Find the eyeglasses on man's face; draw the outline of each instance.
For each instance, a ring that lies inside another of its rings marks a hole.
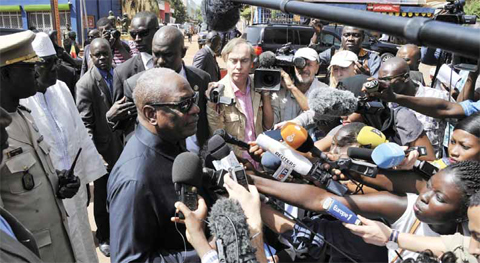
[[[193,96],[191,97],[178,102],[174,102],[158,103],[147,104],[148,106],[157,107],[168,107],[175,108],[181,112],[185,114],[188,113],[194,104],[198,104],[198,92],[195,92]]]

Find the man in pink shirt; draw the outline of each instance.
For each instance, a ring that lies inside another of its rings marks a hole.
[[[270,96],[267,92],[259,93],[254,91],[252,85],[253,82],[249,75],[255,55],[252,45],[241,38],[236,38],[229,41],[222,51],[222,57],[226,63],[227,75],[217,84],[224,84],[225,88],[222,96],[234,99],[235,103],[230,105],[209,103],[207,107],[207,113],[210,130],[211,133],[217,129],[225,129],[227,133],[236,137],[240,140],[247,141],[254,141],[259,134],[273,126],[273,113]],[[233,147],[236,155],[240,158],[246,159],[255,164],[247,152],[242,150],[237,147]]]

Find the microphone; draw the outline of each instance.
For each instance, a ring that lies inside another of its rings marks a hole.
[[[249,232],[249,228],[245,214],[241,206],[237,201],[230,199],[219,199],[212,207],[208,219],[208,225],[211,232],[216,238],[216,245],[220,263],[221,262],[231,263],[248,262],[254,263],[258,262],[255,255],[256,250],[251,244]]]
[[[315,89],[309,94],[308,101],[309,107],[314,113],[314,121],[328,120],[342,116],[347,116],[356,112],[363,114],[371,114],[375,115],[378,114],[385,109],[382,103],[378,101],[366,101],[365,97],[356,98],[353,92],[331,88]]]
[[[379,130],[373,127],[369,126],[366,126],[362,128],[357,136],[357,142],[361,145],[365,147],[372,148],[372,149],[383,143],[388,142],[385,135]]]
[[[383,169],[389,169],[398,165],[403,161],[405,157],[405,153],[401,146],[395,143],[384,143],[373,149],[360,148],[354,147],[348,147],[347,153],[350,158],[366,160],[375,163],[379,167]]]
[[[229,134],[223,129],[216,129],[213,134],[221,136],[226,142],[240,147],[247,150],[249,149],[250,145],[243,141],[239,140],[235,137]]]
[[[197,209],[198,203],[197,189],[202,185],[202,166],[201,161],[199,157],[193,153],[189,152],[185,152],[180,154],[175,158],[172,169],[172,181],[175,186],[175,190],[180,201],[186,205],[189,209],[193,211]],[[179,217],[184,220],[184,215],[181,213],[179,213]]]
[[[277,180],[282,182],[288,179],[293,170],[291,167],[289,167],[283,163],[280,159],[271,153],[269,152],[265,152],[262,157],[261,159],[261,163],[266,170],[271,172],[272,174],[273,172],[272,177]]]
[[[262,68],[269,68],[275,66],[276,56],[272,51],[267,51],[262,53],[261,53],[258,58],[259,62],[259,67]]]
[[[201,6],[202,15],[206,24],[207,24],[210,30],[225,32],[235,27],[240,18],[240,10],[239,12],[240,5],[227,0],[203,0]]]
[[[288,167],[308,180],[315,183],[316,182],[326,186],[327,190],[342,197],[348,190],[345,186],[332,179],[332,175],[330,174],[322,168],[320,163],[313,165],[307,158],[296,152],[287,146],[261,133],[257,138],[256,143],[263,149],[268,151],[278,158]]]
[[[323,203],[323,207],[327,213],[341,221],[345,223],[360,225],[362,224],[360,220],[358,218],[355,213],[354,213],[348,208],[340,202],[334,199],[329,197],[330,198],[325,199]]]
[[[288,122],[281,130],[281,135],[283,139],[289,146],[298,151],[303,153],[310,152],[316,157],[325,158],[325,156],[319,149],[315,147],[312,139],[309,135],[306,129],[301,126],[294,123]]]

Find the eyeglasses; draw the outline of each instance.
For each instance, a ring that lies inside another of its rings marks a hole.
[[[141,38],[144,38],[148,36],[150,32],[150,30],[154,30],[155,31],[159,28],[155,28],[151,29],[148,29],[136,32],[135,31],[131,31],[129,32],[131,37],[134,39],[136,39],[137,35]]]
[[[388,82],[389,82],[395,79],[396,78],[401,77],[408,78],[409,74],[410,73],[401,73],[401,74],[393,76],[389,76],[380,78],[378,78],[379,81]]]
[[[198,92],[195,92],[193,96],[190,98],[183,100],[179,102],[159,103],[147,104],[148,106],[157,107],[162,107],[164,106],[173,107],[177,108],[180,112],[185,113],[183,114],[188,113],[194,104],[198,104]]]

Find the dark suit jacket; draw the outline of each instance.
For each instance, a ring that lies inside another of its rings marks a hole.
[[[112,168],[119,157],[123,149],[123,134],[119,131],[113,131],[109,124],[107,123],[106,114],[111,107],[113,103],[123,97],[123,90],[114,90],[112,95],[105,81],[96,67],[91,67],[77,83],[76,88],[76,103],[80,114],[89,134],[92,138],[97,149],[104,159],[108,164],[108,169]],[[114,69],[114,78],[116,73]]]
[[[215,58],[211,53],[205,46],[204,48],[200,49],[195,55],[193,59],[193,64],[192,66],[202,70],[210,74],[211,80],[211,81],[216,82],[220,80],[221,79],[220,70],[220,69],[217,62]]]
[[[75,86],[78,80],[78,75],[73,67],[66,65],[66,63],[62,63],[58,68],[58,79],[66,83],[74,99],[74,101],[76,96],[75,91]]]
[[[122,64],[116,67],[116,73],[114,76],[113,81],[113,85],[115,90],[122,90],[123,92],[124,88],[123,85],[125,80],[138,73],[141,72],[145,71],[145,68],[140,54],[138,54],[128,60]]]
[[[39,257],[39,252],[37,244],[31,232],[24,227],[15,217],[6,210],[0,207],[0,214],[7,222],[10,226],[17,240],[13,239],[11,236],[6,234],[2,232],[0,240],[0,262],[41,262],[41,259]]]
[[[200,110],[199,119],[197,126],[197,131],[196,135],[200,148],[205,143],[209,136],[209,131],[206,110],[206,106],[207,100],[205,95],[205,91],[207,90],[210,80],[210,76],[202,70],[189,66],[184,66],[184,67],[188,82],[194,91],[199,91],[199,105]],[[143,73],[142,72],[127,79],[124,83],[124,94],[127,99],[133,101],[133,91],[137,81]],[[129,126],[126,130],[133,130]]]

